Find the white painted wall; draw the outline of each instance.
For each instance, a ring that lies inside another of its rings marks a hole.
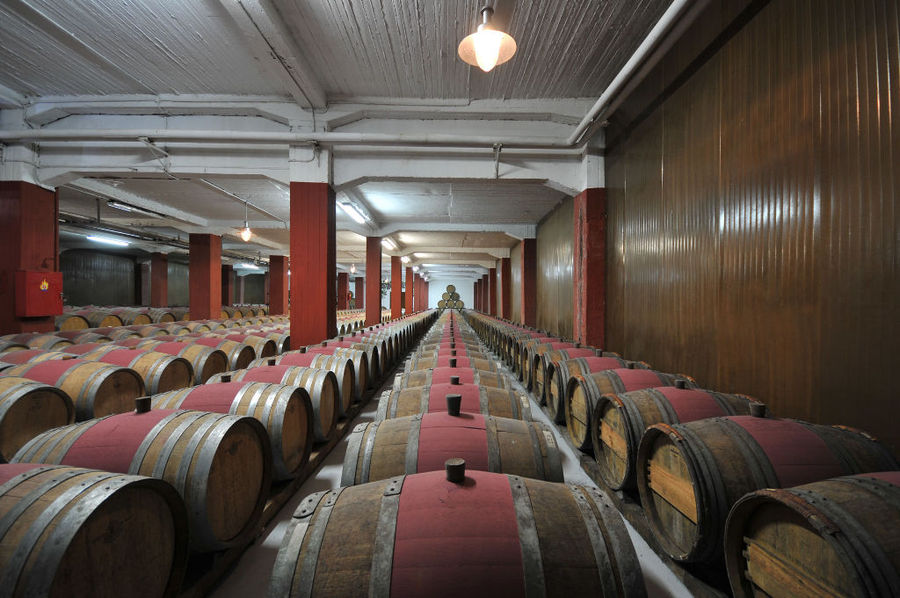
[[[474,307],[473,280],[468,278],[454,279],[439,279],[435,278],[429,280],[429,287],[428,308],[436,308],[440,300],[448,285],[453,284],[456,288],[456,292],[460,294],[460,299],[463,301],[466,308]]]

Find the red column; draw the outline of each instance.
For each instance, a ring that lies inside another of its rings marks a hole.
[[[271,255],[269,263],[269,315],[280,315],[289,313],[289,279],[288,275],[289,265],[289,258],[286,256]]]
[[[334,192],[327,183],[291,182],[290,189],[291,196],[290,259],[292,273],[290,295],[291,344],[293,348],[318,343],[336,334],[335,287],[336,260],[335,201]]]
[[[29,270],[47,272],[59,272],[58,244],[58,203],[56,194],[33,184],[21,181],[0,181],[0,334],[28,332],[46,332],[55,330],[55,318],[49,312],[57,309],[48,310],[47,315],[32,317],[16,316],[17,306],[17,270]],[[55,304],[63,285],[57,281],[45,292],[57,294],[53,297]]]
[[[425,280],[424,284],[423,299],[423,309],[429,309],[429,288],[430,282]]]
[[[221,314],[221,237],[216,235],[191,233],[189,239],[190,246],[189,269],[189,292],[190,316],[192,320],[219,319]]]
[[[381,268],[382,252],[381,237],[366,237],[366,311],[365,326],[372,326],[380,323],[381,315]]]
[[[414,310],[413,304],[414,294],[413,283],[414,275],[412,267],[407,267],[405,274],[405,309],[407,314],[411,314]]]
[[[490,286],[489,279],[489,274],[484,274],[481,280],[481,291],[482,311],[487,314],[491,313],[490,312],[490,307],[489,290]]]
[[[521,278],[522,282],[521,297],[521,323],[526,326],[536,327],[537,312],[536,305],[537,291],[536,287],[537,275],[537,264],[536,239],[532,238],[527,238],[522,240],[522,267]]]
[[[348,295],[349,289],[349,274],[345,272],[339,272],[337,275],[337,310],[347,310],[349,307]]]
[[[489,313],[494,316],[498,315],[497,304],[498,306],[497,293],[497,267],[489,269]]]
[[[511,318],[511,262],[510,258],[501,258],[500,273],[500,293],[501,297],[500,316],[505,319]]]
[[[151,279],[150,290],[150,307],[168,307],[168,268],[167,255],[162,253],[156,252],[151,254],[151,270],[150,275]]]
[[[390,298],[391,318],[394,319],[401,317],[402,303],[402,264],[400,256],[391,256],[391,291]]]
[[[475,280],[475,295],[474,293],[475,309],[479,311],[483,310],[482,309],[481,300],[481,279]]]
[[[479,309],[478,302],[479,281],[475,281],[473,285],[473,304],[470,308],[477,310]]]
[[[573,266],[574,298],[574,341],[597,347],[603,347],[604,339],[606,287],[605,283],[606,265],[606,231],[607,217],[605,188],[591,188],[585,190],[574,198],[574,241],[573,248],[575,257]]]
[[[221,301],[223,306],[231,306],[234,302],[235,279],[236,277],[232,265],[228,264],[223,264],[221,270],[222,274],[221,279],[222,292]]]
[[[362,309],[365,304],[365,278],[358,275],[355,279],[355,293],[356,309]]]

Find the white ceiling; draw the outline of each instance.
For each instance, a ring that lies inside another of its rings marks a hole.
[[[389,131],[415,120],[416,126],[466,134],[505,129],[531,131],[539,137],[566,134],[596,97],[610,84],[669,6],[668,0],[494,0],[495,24],[516,38],[519,51],[511,61],[486,74],[461,62],[455,54],[460,39],[475,30],[481,0],[68,0],[1,0],[0,5],[0,108],[21,105],[26,111],[61,101],[80,107],[44,114],[29,125],[128,128],[136,121],[158,129],[178,126],[179,119],[213,119],[254,114],[265,131],[301,130],[309,118],[315,131],[331,126],[347,131]],[[365,269],[365,233],[385,229],[414,264],[434,264],[430,269],[477,274],[517,243],[523,226],[534,226],[566,196],[545,172],[534,178],[516,173],[529,169],[529,156],[491,155],[489,145],[479,171],[465,177],[465,162],[452,177],[414,169],[378,171],[378,163],[339,188],[338,201],[352,200],[372,217],[369,225],[358,226],[339,208],[336,214],[339,268]],[[60,211],[85,218],[96,219],[99,196],[101,221],[144,235],[134,246],[145,251],[176,251],[171,247],[155,246],[150,238],[187,238],[187,233],[205,231],[224,235],[223,249],[249,257],[288,253],[289,189],[278,177],[258,174],[266,167],[288,169],[287,151],[280,165],[260,157],[245,175],[223,176],[193,155],[189,174],[178,174],[165,151],[144,147],[145,156],[102,173],[91,173],[60,188]],[[112,198],[170,216],[157,218],[125,213],[105,205]],[[246,216],[255,236],[245,244],[236,235]],[[304,118],[297,121],[277,103],[293,104]],[[80,245],[79,235],[66,234],[63,247]],[[43,151],[44,161],[53,156],[53,147]],[[239,161],[222,149],[223,160]]]

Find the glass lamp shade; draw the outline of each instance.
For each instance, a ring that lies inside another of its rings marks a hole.
[[[465,37],[460,43],[458,49],[458,55],[466,63],[481,68],[484,72],[488,72],[496,66],[510,60],[515,53],[517,48],[515,40],[508,34],[491,28],[482,23],[476,32]]]
[[[249,242],[252,236],[252,232],[248,224],[245,221],[245,226],[240,232],[240,238],[245,242]]]

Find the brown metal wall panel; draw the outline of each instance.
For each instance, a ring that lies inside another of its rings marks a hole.
[[[536,238],[537,252],[537,327],[570,339],[573,333],[573,260],[574,206],[572,198],[567,198],[539,225]]]
[[[90,305],[103,305],[120,306],[135,305],[135,261],[132,257],[102,253],[90,250],[72,249],[62,253],[60,257],[61,269],[63,276],[64,299],[66,304],[79,306]]]
[[[186,264],[175,262],[170,259],[167,265],[167,287],[168,306],[189,306],[189,266]],[[237,292],[235,289],[235,301],[237,301]]]
[[[511,307],[511,312],[510,319],[515,322],[521,323],[521,317],[522,275],[522,244],[520,243],[511,249],[510,254],[511,275],[510,279]]]
[[[872,0],[814,2],[804,1],[771,2],[606,157],[609,209],[607,346],[661,369],[692,374],[703,386],[756,395],[779,415],[862,427],[898,448],[900,435],[893,423],[899,387],[894,372],[900,352],[900,276],[900,229],[896,204],[900,180],[900,128],[892,120],[900,111],[900,39],[896,3]]]

